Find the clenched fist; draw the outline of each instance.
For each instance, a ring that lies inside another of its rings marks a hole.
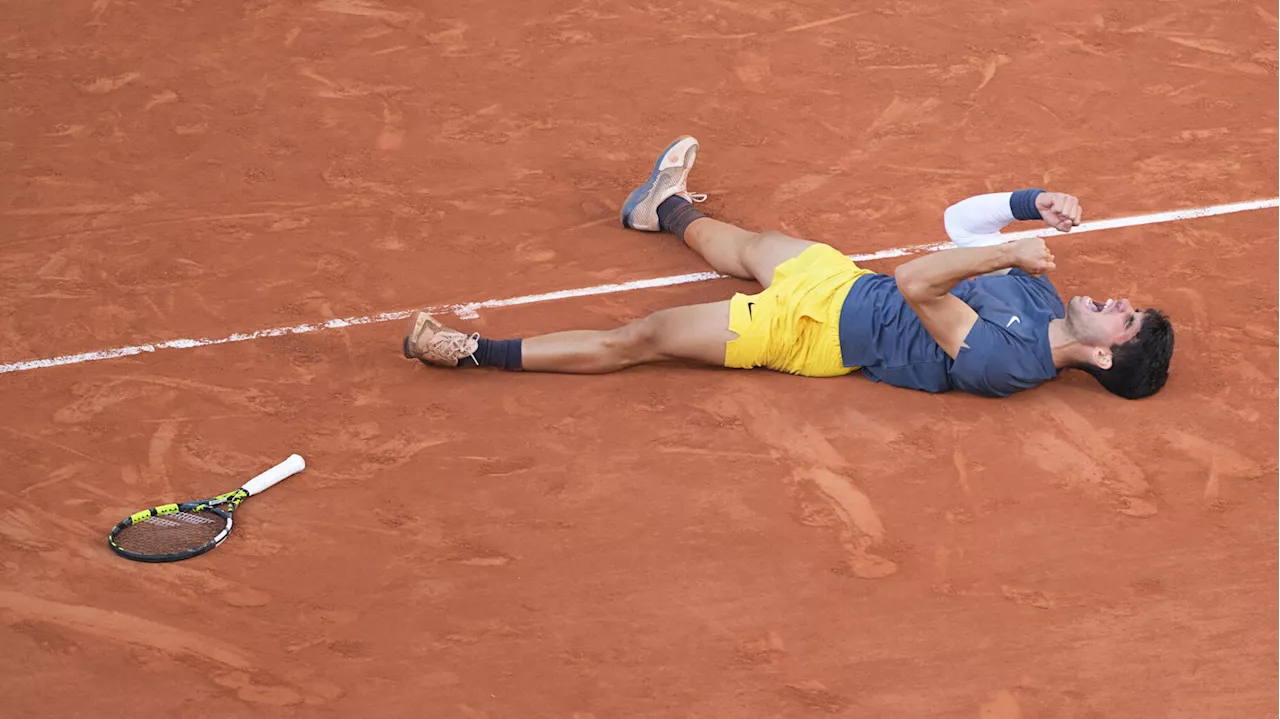
[[[1035,204],[1045,222],[1050,226],[1055,228],[1062,232],[1069,232],[1071,227],[1081,224],[1082,209],[1077,197],[1065,193],[1045,192],[1037,196]]]
[[[1043,239],[1039,238],[1027,238],[1009,243],[1009,251],[1013,254],[1010,258],[1010,266],[1015,267],[1030,275],[1036,276],[1055,269],[1054,258]]]

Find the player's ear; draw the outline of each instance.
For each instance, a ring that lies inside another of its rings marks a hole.
[[[1090,358],[1093,364],[1103,370],[1111,369],[1112,364],[1112,353],[1109,348],[1100,347],[1096,347],[1091,350]]]

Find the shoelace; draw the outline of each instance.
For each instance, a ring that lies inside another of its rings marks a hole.
[[[442,332],[433,337],[430,344],[437,353],[456,360],[465,357],[470,357],[474,360],[474,352],[468,348],[467,342],[478,342],[480,337],[479,333],[474,333],[468,336],[457,332]]]
[[[700,203],[705,202],[708,198],[708,194],[699,193],[695,193],[687,192],[688,195],[692,203]]]

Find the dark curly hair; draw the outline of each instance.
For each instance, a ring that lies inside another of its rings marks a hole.
[[[1164,386],[1168,378],[1169,366],[1174,347],[1174,330],[1167,316],[1155,309],[1148,309],[1137,335],[1125,343],[1112,345],[1112,365],[1107,370],[1091,364],[1080,367],[1091,375],[1109,392],[1128,399],[1139,399],[1153,395]]]

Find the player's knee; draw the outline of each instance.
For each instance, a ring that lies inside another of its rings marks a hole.
[[[748,262],[759,259],[764,256],[773,254],[773,250],[781,244],[796,241],[792,237],[780,231],[774,230],[769,230],[758,233],[743,247],[744,259]]]
[[[784,236],[781,232],[774,230],[767,230],[756,234],[747,242],[744,244],[743,249],[744,254],[757,254],[761,247],[768,245],[772,241],[776,241],[777,237]]]
[[[749,242],[744,243],[739,252],[739,262],[746,269],[748,274],[766,287],[771,284],[775,268],[779,261],[780,254],[788,242],[795,240],[781,231],[773,230],[757,233]]]
[[[659,315],[650,315],[636,320],[614,331],[608,341],[611,353],[623,364],[633,364],[645,361],[653,357],[659,352],[662,320]]]

